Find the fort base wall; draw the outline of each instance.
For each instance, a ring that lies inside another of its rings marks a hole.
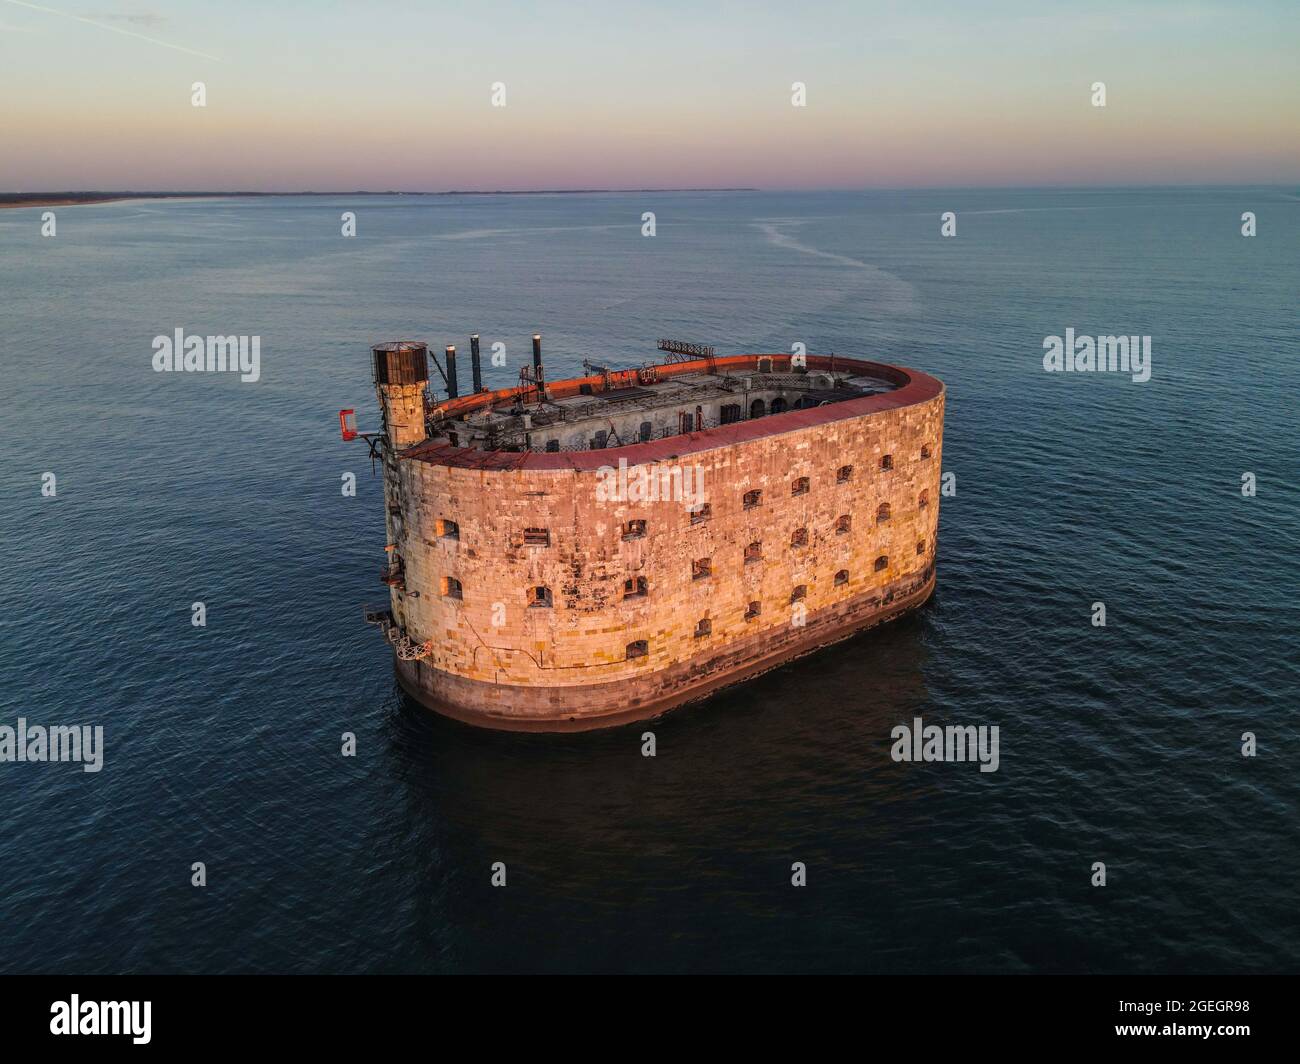
[[[788,662],[893,619],[924,604],[933,592],[936,578],[932,569],[920,579],[886,591],[885,596],[868,595],[833,606],[810,618],[804,628],[789,627],[777,633],[752,633],[707,658],[683,662],[626,680],[560,688],[548,688],[489,683],[443,672],[422,662],[394,661],[397,680],[406,694],[425,707],[465,723],[502,730],[555,732],[592,730],[649,719],[702,700],[725,688],[743,683]]]

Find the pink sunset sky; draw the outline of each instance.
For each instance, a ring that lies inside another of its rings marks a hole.
[[[0,0],[5,151],[0,156],[0,192],[82,189],[401,190],[684,187],[841,188],[1006,185],[1289,183],[1300,181],[1299,6],[1281,3],[1045,4],[689,3],[223,3],[50,5]],[[792,106],[793,83],[806,85],[806,107]],[[205,84],[206,107],[192,106],[193,83]],[[1093,82],[1106,86],[1106,107],[1093,106]],[[494,83],[505,84],[505,107],[492,106]]]

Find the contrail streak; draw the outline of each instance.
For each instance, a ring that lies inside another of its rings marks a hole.
[[[218,62],[223,62],[219,57],[157,39],[132,31],[97,21],[92,19],[21,0],[5,0],[5,2],[18,6],[75,20],[109,31],[141,40],[177,51]]]

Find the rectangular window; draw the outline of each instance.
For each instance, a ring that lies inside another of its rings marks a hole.
[[[523,534],[523,541],[526,546],[550,547],[550,535],[548,529],[540,528],[526,528]]]

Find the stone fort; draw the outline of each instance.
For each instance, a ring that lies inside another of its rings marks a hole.
[[[934,587],[945,396],[941,381],[913,369],[837,356],[766,354],[715,356],[712,349],[662,342],[671,360],[621,372],[593,366],[584,377],[547,383],[535,335],[533,367],[522,372],[519,387],[490,391],[481,386],[477,338],[472,339],[473,389],[459,395],[454,347],[446,350],[446,369],[417,341],[386,342],[372,349],[374,380],[383,420],[379,433],[357,434],[342,411],[345,439],[365,435],[383,468],[388,558],[383,573],[390,601],[366,612],[394,646],[397,681],[416,702],[471,724],[510,729],[580,730],[654,717],[924,604]],[[698,479],[696,492],[610,491],[612,473],[622,468],[624,483],[679,483],[685,467]],[[430,360],[447,383],[446,401],[428,395]]]

